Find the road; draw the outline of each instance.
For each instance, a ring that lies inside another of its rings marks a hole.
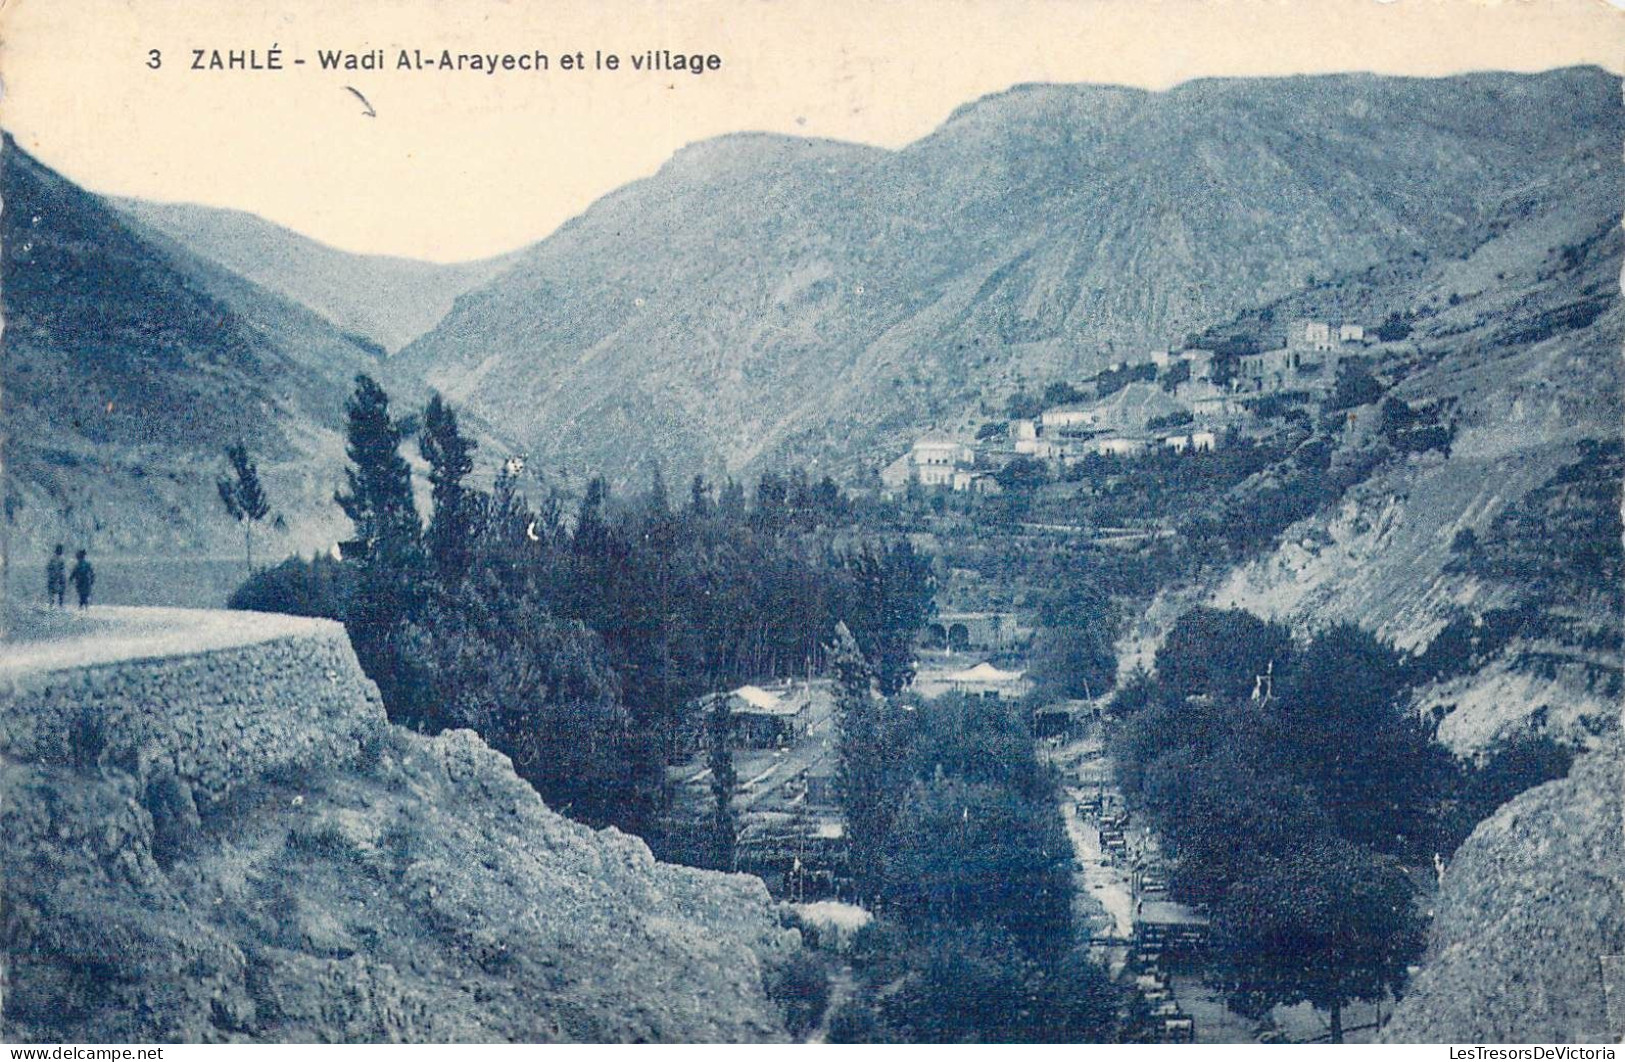
[[[244,611],[108,606],[56,609],[41,605],[10,605],[3,612],[5,639],[0,646],[0,678],[127,660],[189,655],[321,630],[342,633],[342,628],[333,621]]]

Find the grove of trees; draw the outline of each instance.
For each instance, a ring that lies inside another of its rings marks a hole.
[[[885,688],[896,689],[911,678],[909,645],[930,604],[930,568],[902,542],[836,550],[821,529],[842,520],[847,501],[829,480],[813,483],[800,473],[764,475],[752,506],[731,481],[720,493],[697,476],[682,507],[673,504],[657,472],[644,493],[617,499],[603,479],[593,479],[575,505],[554,492],[528,497],[516,475],[498,474],[490,491],[471,486],[478,451],[447,404],[436,396],[419,417],[399,417],[376,382],[362,375],[347,406],[349,470],[336,500],[355,525],[341,560],[292,561],[251,578],[234,596],[233,606],[332,616],[344,620],[363,668],[378,685],[393,720],[428,731],[469,726],[508,756],[552,806],[593,825],[614,823],[659,845],[667,764],[706,745],[706,722],[697,705],[700,695],[730,685],[805,673],[821,656],[842,619],[876,660]],[[414,440],[427,466],[433,506],[425,525],[414,504],[410,468],[400,450]],[[713,825],[716,859],[732,861],[721,836],[731,825],[725,805]]]
[[[1119,1039],[1122,999],[1099,966],[1090,961],[1072,923],[1071,851],[1055,802],[1052,779],[1037,760],[1024,712],[1014,706],[955,696],[937,699],[928,708],[888,703],[869,684],[848,640],[841,706],[877,736],[865,745],[883,754],[858,753],[847,766],[848,735],[860,732],[842,719],[842,770],[867,777],[865,787],[843,789],[855,863],[860,863],[877,920],[860,934],[852,955],[859,982],[851,1000],[831,1018],[830,1039],[837,1042],[1098,1042]]]
[[[1154,673],[1113,739],[1125,795],[1153,821],[1173,857],[1174,894],[1212,911],[1215,944],[1210,974],[1241,1011],[1261,1015],[1275,1005],[1307,1001],[1330,1012],[1334,1040],[1341,1040],[1341,1008],[1355,999],[1377,999],[1401,986],[1406,966],[1421,954],[1425,919],[1407,866],[1431,865],[1456,773],[1455,761],[1404,703],[1405,662],[1400,654],[1368,632],[1348,624],[1330,626],[1299,647],[1287,628],[1240,611],[1196,608],[1178,621],[1156,656]]]

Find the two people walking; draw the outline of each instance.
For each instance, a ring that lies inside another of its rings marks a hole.
[[[88,607],[95,578],[94,568],[88,560],[85,549],[76,550],[75,563],[70,573],[66,567],[63,545],[57,544],[47,566],[47,595],[49,603],[56,607],[65,607],[66,586],[71,580],[76,592],[79,606],[82,610]]]

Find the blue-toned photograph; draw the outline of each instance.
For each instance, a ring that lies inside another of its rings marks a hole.
[[[196,5],[18,0],[0,14],[7,107],[0,158],[0,1037],[10,1044],[539,1043],[1617,1044],[1625,1034],[1625,755],[1622,751],[1625,11],[1607,4],[994,2],[566,3]]]

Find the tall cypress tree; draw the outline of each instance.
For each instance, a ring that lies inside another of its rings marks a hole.
[[[436,393],[426,406],[419,442],[420,453],[428,464],[434,508],[425,537],[428,555],[444,585],[454,586],[461,580],[468,567],[477,521],[477,495],[463,485],[474,466],[472,454],[478,445],[460,433],[455,411]]]
[[[405,429],[390,416],[388,394],[367,374],[356,375],[356,390],[346,404],[347,424],[347,453],[352,465],[345,470],[347,489],[335,493],[335,500],[356,527],[356,538],[346,545],[346,552],[364,561],[386,562],[416,549],[421,531],[411,492],[410,468],[399,452]]]
[[[345,556],[359,566],[354,595],[346,611],[346,622],[359,659],[393,711],[413,714],[404,695],[418,686],[390,645],[411,616],[421,562],[421,530],[411,491],[410,468],[398,451],[406,430],[390,416],[388,395],[366,374],[358,374],[356,391],[347,402],[347,453],[352,465],[346,469],[346,489],[335,493],[335,499],[355,526],[355,538],[343,545]]]
[[[872,689],[873,671],[844,622],[837,625],[833,659],[836,681],[838,738],[837,793],[843,808],[850,861],[860,900],[868,901],[879,894],[883,879],[885,853],[893,817],[893,802],[888,767],[888,728],[884,713],[886,701],[875,697]]]

